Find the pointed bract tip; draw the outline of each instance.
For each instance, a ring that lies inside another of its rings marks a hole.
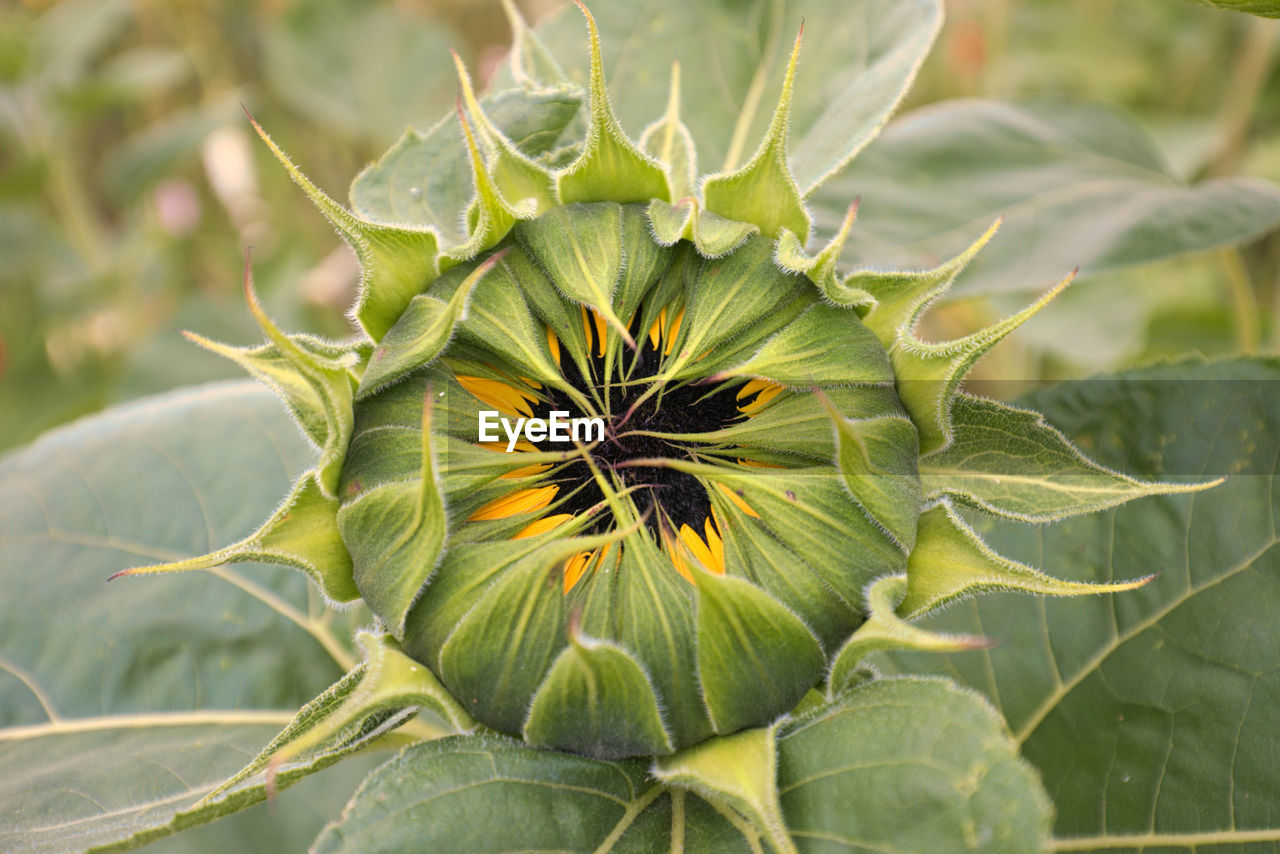
[[[573,0],[585,17],[591,34],[593,43],[592,47],[593,51],[598,50],[596,23],[591,13],[582,0]]]
[[[120,570],[111,574],[111,575],[107,577],[106,582],[108,583],[118,578],[131,575],[137,573],[137,568],[130,568],[128,569]]]
[[[425,386],[425,390],[423,402],[421,426],[424,433],[429,431],[432,420],[432,416],[434,404],[434,382],[428,381]]]
[[[793,72],[797,61],[804,35],[804,21],[802,18],[794,43],[789,63],[788,76]]]
[[[861,197],[857,196],[850,204],[847,209],[844,217],[835,237],[835,241],[838,246],[842,246],[844,242],[847,238],[856,220],[860,205]]]
[[[253,287],[252,276],[252,255],[253,247],[250,245],[246,245],[243,250],[243,260],[242,289],[246,300],[249,304],[252,311],[255,306],[259,307],[257,297]]]
[[[459,96],[459,103],[463,97],[471,94],[470,90],[471,84],[470,75],[466,65],[456,50],[451,47],[449,49],[452,57],[462,92]]]
[[[282,753],[276,752],[270,759],[265,770],[265,792],[269,808],[274,811],[275,807],[275,798],[277,793],[276,780],[280,765],[284,762],[285,758]]]
[[[495,266],[511,252],[513,247],[508,246],[491,254],[480,264],[472,274],[478,277],[485,274]]]

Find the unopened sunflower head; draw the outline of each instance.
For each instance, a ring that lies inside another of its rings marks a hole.
[[[930,271],[837,273],[855,206],[831,241],[810,255],[811,219],[788,164],[787,131],[797,38],[771,124],[754,155],[737,168],[697,179],[694,145],[679,116],[678,68],[667,111],[635,143],[623,133],[609,103],[594,23],[586,14],[592,59],[587,92],[554,80],[554,63],[517,18],[516,89],[478,101],[462,64],[456,139],[474,191],[462,232],[380,221],[346,210],[310,183],[265,134],[267,144],[359,255],[365,276],[354,314],[368,338],[343,346],[278,332],[246,291],[270,342],[250,350],[197,341],[236,360],[278,390],[321,453],[273,519],[244,541],[204,557],[133,572],[195,569],[235,560],[267,560],[301,568],[337,603],[361,598],[379,619],[378,651],[426,665],[455,722],[482,724],[538,744],[605,757],[662,754],[779,718],[817,686],[836,693],[856,680],[863,655],[891,647],[955,650],[983,644],[983,638],[932,635],[908,621],[957,599],[993,589],[1076,595],[1133,585],[1065,583],[994,554],[956,512],[956,504],[1036,524],[1176,487],[1137,482],[1090,462],[1036,415],[957,392],[974,361],[1060,290],[991,328],[941,345],[916,338],[916,320],[993,234],[995,226],[959,256]],[[582,103],[585,131],[575,140],[563,113]],[[420,184],[392,189],[410,205],[424,193]],[[522,104],[518,137],[508,106]]]

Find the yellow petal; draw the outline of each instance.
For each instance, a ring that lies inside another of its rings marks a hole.
[[[567,595],[581,577],[593,554],[592,552],[581,552],[568,559],[564,566],[563,592]]]
[[[506,415],[532,417],[533,412],[529,404],[538,400],[535,395],[525,392],[514,386],[497,380],[467,375],[456,375],[456,379],[462,387],[482,402]]]
[[[666,319],[666,308],[660,310],[659,317],[650,328],[648,334],[651,344],[654,349],[658,349]]]
[[[674,347],[685,311],[682,307],[674,319],[669,330],[666,331],[667,340],[663,352],[664,355],[670,355]]]
[[[722,483],[717,485],[733,503],[741,510],[748,515],[754,518],[760,518],[759,514],[739,495],[726,485]]]
[[[597,343],[597,355],[603,358],[605,354],[606,342],[607,321],[598,313],[593,310],[591,313],[594,320],[597,335],[596,339]]]
[[[543,509],[551,503],[560,488],[556,484],[543,487],[517,490],[487,503],[470,516],[468,521],[483,521],[499,519]]]
[[[664,530],[662,537],[665,549],[675,569],[690,583],[696,583],[685,559],[683,547]]]
[[[744,385],[737,395],[737,399],[741,400],[752,392],[756,393],[755,398],[748,403],[739,405],[738,410],[748,415],[752,415],[784,390],[782,386],[765,380],[753,379]]]
[[[573,514],[554,514],[535,521],[516,534],[512,539],[520,539],[534,537],[549,532],[565,522],[573,518]]]
[[[759,468],[782,469],[787,467],[779,464],[743,458],[737,458],[737,463],[742,465]]]
[[[709,516],[704,525],[706,540],[714,562],[708,567],[716,574],[723,575],[726,570],[725,554],[723,541],[719,534],[716,525]]]
[[[589,353],[592,343],[591,324],[588,315],[586,307],[579,305],[580,313],[588,351]]]
[[[684,524],[679,530],[680,539],[693,557],[707,570],[715,574],[724,574],[723,557],[723,547],[719,537],[715,535],[715,542],[720,544],[721,553],[718,561],[712,547],[702,540],[697,533],[691,526]],[[707,530],[711,531],[711,523],[709,518],[706,523]]]
[[[550,350],[557,367],[561,367],[561,355],[559,342],[557,337],[549,326],[546,330],[548,346]]]

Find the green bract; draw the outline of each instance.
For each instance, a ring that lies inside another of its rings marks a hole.
[[[1143,582],[1096,585],[1063,582],[995,554],[956,512],[956,504],[1034,524],[1094,511],[1146,495],[1201,487],[1139,482],[1089,461],[1035,414],[966,395],[957,387],[981,355],[1049,301],[1069,279],[1022,312],[962,339],[934,344],[915,337],[916,322],[995,232],[995,225],[962,254],[930,271],[836,271],[836,258],[855,221],[855,205],[830,243],[812,251],[805,197],[788,163],[788,121],[799,37],[766,136],[738,168],[695,179],[696,149],[680,117],[677,68],[667,110],[634,142],[624,134],[610,107],[594,23],[589,16],[592,73],[586,94],[569,84],[518,21],[516,88],[477,101],[464,68],[457,121],[405,140],[356,180],[350,212],[310,183],[265,134],[261,136],[359,256],[365,276],[354,315],[367,337],[340,346],[277,331],[245,287],[269,343],[243,350],[196,339],[273,385],[320,451],[319,461],[258,533],[207,556],[129,572],[165,572],[253,559],[300,567],[334,603],[362,599],[379,619],[377,630],[361,637],[367,660],[245,771],[351,738],[351,726],[425,706],[463,732],[481,726],[546,746],[603,759],[694,751],[659,763],[657,777],[697,790],[719,785],[697,770],[718,735],[773,755],[772,725],[817,687],[832,698],[863,678],[862,656],[879,649],[957,650],[982,645],[982,637],[932,635],[908,621],[963,597],[996,589],[1068,595],[1127,589]],[[436,196],[424,163],[469,165],[474,191],[461,234],[430,219]],[[742,812],[773,828],[777,792],[741,794]],[[556,419],[582,419],[583,432],[556,440]],[[584,104],[585,135],[576,143],[569,127]]]

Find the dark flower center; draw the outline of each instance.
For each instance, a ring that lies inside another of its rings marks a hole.
[[[649,377],[658,373],[662,361],[661,339],[656,347],[636,328],[630,330],[640,346],[637,351],[624,353],[625,375],[605,385],[605,359],[594,346],[589,350],[590,377],[584,377],[573,360],[565,359],[561,369],[566,380],[585,396],[607,399],[609,414],[605,415],[605,439],[589,451],[594,465],[603,472],[611,472],[625,488],[637,488],[632,499],[655,535],[662,525],[674,531],[687,524],[699,532],[711,514],[711,503],[704,486],[691,474],[663,466],[645,465],[644,461],[658,459],[696,459],[699,443],[687,439],[677,440],[653,434],[692,434],[713,433],[744,417],[737,395],[743,384],[672,384],[653,394],[648,382],[630,382],[627,377]],[[580,514],[600,505],[606,499],[585,460],[579,459],[564,467],[552,480],[569,494],[558,508],[558,512]],[[535,407],[535,414],[544,417],[552,410],[564,410],[572,417],[584,417],[597,414],[584,412],[562,391],[543,389],[547,404]],[[606,508],[588,530],[599,533],[612,527],[612,515]]]

